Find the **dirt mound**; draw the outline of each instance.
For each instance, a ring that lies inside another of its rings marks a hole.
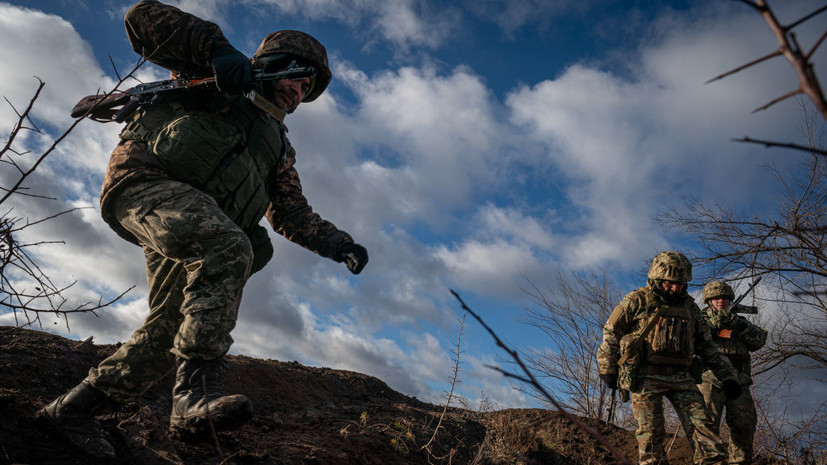
[[[610,454],[582,431],[575,428],[550,410],[507,410],[484,413],[450,408],[434,441],[430,441],[443,408],[395,392],[379,379],[355,372],[303,366],[298,363],[230,356],[224,384],[227,392],[244,394],[252,400],[256,409],[253,420],[238,431],[221,433],[194,445],[169,438],[167,432],[172,374],[166,376],[134,403],[111,405],[97,416],[117,454],[115,463],[128,465],[167,464],[325,464],[384,465],[395,464],[584,464],[615,463]],[[89,369],[116,349],[115,345],[96,345],[89,341],[79,342],[42,332],[0,326],[0,464],[58,465],[95,463],[52,432],[34,423],[34,412],[80,381]],[[607,427],[606,434],[629,458],[637,456],[631,432]]]

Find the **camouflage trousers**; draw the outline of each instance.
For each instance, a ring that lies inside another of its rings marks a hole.
[[[730,430],[730,442],[728,448],[728,464],[748,464],[752,462],[754,436],[757,425],[757,415],[753,399],[748,385],[742,386],[742,395],[735,399],[726,399],[723,389],[711,383],[703,383],[698,386],[704,398],[716,432],[718,433],[724,408],[726,412],[726,422]]]
[[[663,465],[668,463],[664,443],[666,437],[663,401],[664,397],[670,401],[682,422],[689,421],[694,432],[691,440],[694,444],[694,464],[724,464],[725,455],[722,443],[706,410],[703,398],[697,388],[689,372],[668,376],[642,377],[640,389],[631,395],[633,413],[638,423],[636,432],[639,454],[639,465]]]
[[[211,197],[187,184],[171,180],[155,179],[140,182],[124,189],[113,201],[113,209],[120,224],[137,238],[144,251],[147,273],[149,314],[140,328],[112,355],[90,370],[89,377],[90,382],[116,400],[129,400],[141,394],[155,381],[175,367],[175,357],[213,359],[224,356],[233,342],[230,333],[235,325],[243,288],[249,275],[253,256],[252,247],[246,234],[226,216]]]

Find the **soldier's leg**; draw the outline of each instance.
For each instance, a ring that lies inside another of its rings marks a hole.
[[[162,180],[141,184],[141,191],[132,198],[129,214],[119,221],[146,248],[154,251],[181,269],[176,285],[181,287],[181,301],[175,304],[182,318],[172,341],[171,351],[176,357],[177,366],[170,418],[170,431],[183,438],[205,434],[212,428],[219,430],[239,427],[252,416],[252,403],[245,396],[224,394],[221,385],[223,366],[222,360],[232,343],[230,333],[235,325],[243,288],[251,269],[253,251],[249,238],[220,208],[212,198],[186,184]]]
[[[118,218],[122,226],[135,236],[144,248],[152,250],[174,264],[165,263],[176,276],[175,285],[183,285],[180,301],[173,304],[184,315],[172,344],[172,354],[186,359],[191,358],[215,359],[224,356],[233,341],[229,333],[234,328],[243,287],[249,275],[252,258],[252,247],[246,234],[225,214],[211,197],[187,184],[169,180],[154,180],[130,187],[123,197],[128,198],[125,216]]]
[[[728,463],[733,464],[748,464],[752,462],[754,436],[757,424],[757,416],[753,399],[750,390],[750,386],[742,386],[743,390],[742,395],[733,400],[728,400],[726,404],[726,422],[729,427],[731,436],[728,451]]]
[[[714,432],[712,422],[706,408],[703,397],[693,383],[677,385],[675,389],[666,394],[676,411],[684,413],[678,417],[687,419],[692,423],[693,435],[692,440],[694,444],[694,464],[722,464],[725,459],[725,452],[719,436]]]
[[[151,386],[153,382],[175,368],[174,357],[170,351],[176,334],[183,319],[180,309],[183,301],[183,288],[186,283],[186,276],[181,263],[169,259],[151,249],[145,248],[147,271],[149,314],[144,323],[115,353],[90,370],[89,379],[94,386],[104,391],[112,398],[118,400],[127,400],[138,396]]]
[[[145,247],[149,293],[150,312],[143,325],[112,355],[90,370],[88,377],[75,387],[39,411],[36,416],[57,428],[58,432],[87,453],[95,457],[114,458],[114,449],[102,435],[94,414],[107,398],[119,401],[131,400],[138,396],[157,379],[173,367],[173,356],[169,352],[182,317],[179,308],[183,299],[182,294],[183,285],[186,281],[182,266]],[[129,197],[124,196],[115,201],[115,210],[119,217],[126,217]]]
[[[665,422],[663,412],[663,399],[664,391],[644,379],[641,391],[631,393],[631,397],[633,413],[638,423],[638,427],[635,434],[638,445],[639,459],[639,465],[665,465],[667,461],[663,443],[665,436]]]
[[[703,397],[714,428],[713,430],[716,434],[720,434],[720,425],[726,401],[725,395],[723,389],[712,384],[713,383],[704,382],[704,383],[697,385]]]

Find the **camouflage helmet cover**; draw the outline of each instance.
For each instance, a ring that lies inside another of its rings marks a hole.
[[[314,100],[324,92],[332,77],[329,66],[325,47],[315,38],[304,32],[292,30],[282,30],[268,34],[263,40],[254,55],[254,61],[270,55],[291,55],[315,67],[318,73],[315,84],[303,101],[310,102]]]
[[[702,292],[702,298],[704,303],[708,303],[708,301],[715,298],[726,297],[731,301],[734,300],[735,296],[733,289],[726,283],[722,281],[710,281],[704,288]]]
[[[686,283],[692,280],[692,266],[686,256],[679,252],[668,251],[660,253],[654,257],[651,267],[648,273],[648,278],[655,280],[665,280]]]

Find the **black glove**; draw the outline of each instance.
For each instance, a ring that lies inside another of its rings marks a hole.
[[[727,380],[723,382],[723,387],[726,398],[730,400],[733,400],[739,397],[742,393],[742,389],[740,385],[737,381],[733,380]]]
[[[359,274],[368,262],[368,254],[366,249],[362,246],[352,242],[346,242],[339,247],[339,258],[346,263],[348,269],[354,274]]]
[[[743,318],[734,315],[731,321],[731,325],[732,329],[736,332],[742,332],[748,328],[748,322]]]
[[[599,374],[600,378],[607,387],[611,389],[618,389],[618,375],[614,373],[610,373],[608,374]]]
[[[251,90],[253,82],[251,60],[227,42],[220,40],[214,43],[212,50],[211,63],[216,80],[216,84],[220,91],[230,94],[245,93]]]

